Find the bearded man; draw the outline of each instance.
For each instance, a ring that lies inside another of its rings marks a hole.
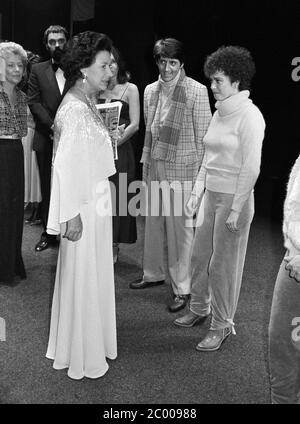
[[[57,25],[52,25],[45,30],[43,41],[46,48],[50,56],[49,60],[35,64],[32,68],[28,84],[28,99],[29,107],[34,118],[36,126],[33,141],[33,150],[35,150],[39,169],[42,196],[41,211],[42,224],[44,228],[40,239],[34,249],[39,252],[45,250],[49,245],[57,243],[56,236],[47,234],[46,229],[48,215],[50,196],[52,153],[53,151],[53,126],[55,115],[65,93],[68,91],[69,87],[64,77],[63,71],[61,67],[61,61],[65,51],[68,35],[67,31],[64,27]]]

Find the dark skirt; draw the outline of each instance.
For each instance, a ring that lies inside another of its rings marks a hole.
[[[21,252],[24,214],[24,157],[23,148],[21,140],[3,139],[0,138],[0,283],[13,283],[15,275],[22,279],[26,278],[26,274]]]
[[[130,200],[135,194],[128,193],[128,187],[131,182],[135,180],[135,159],[133,147],[130,139],[118,148],[118,158],[115,162],[117,172],[109,178],[114,185],[115,189],[111,189],[116,193],[112,196],[113,212],[113,243],[135,243],[137,239],[136,218],[128,213],[128,204]],[[120,185],[120,177],[123,179]]]

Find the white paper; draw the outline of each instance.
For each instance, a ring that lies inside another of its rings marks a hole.
[[[121,109],[122,107],[122,102],[118,101],[114,101],[116,102],[104,103],[96,104],[96,107],[101,115],[109,132],[111,138],[113,151],[114,155],[114,159],[117,160],[118,158],[117,143],[118,135],[117,137]]]

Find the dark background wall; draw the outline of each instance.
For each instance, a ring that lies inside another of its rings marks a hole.
[[[257,212],[281,219],[282,203],[289,171],[300,151],[299,103],[300,83],[292,79],[292,60],[300,55],[299,41],[300,5],[299,0],[259,0],[231,0],[227,2],[220,0],[153,0],[149,1],[137,0],[107,1],[95,0],[95,13],[93,19],[71,23],[70,14],[71,0],[0,0],[0,11],[2,18],[2,38],[17,41],[27,49],[45,55],[41,40],[45,28],[54,23],[63,25],[75,33],[89,29],[107,33],[123,53],[132,76],[132,81],[138,85],[142,100],[142,95],[145,85],[157,78],[157,71],[152,59],[152,48],[156,39],[166,36],[172,36],[179,39],[185,43],[187,52],[186,71],[188,75],[207,85],[208,81],[204,77],[202,68],[206,55],[210,53],[223,44],[235,44],[245,46],[252,52],[257,68],[257,74],[253,83],[251,97],[261,110],[265,118],[267,126],[263,150],[261,174],[256,187]],[[141,125],[140,137],[135,147],[138,164],[143,142],[143,125]],[[210,94],[212,110],[214,110],[214,101]]]

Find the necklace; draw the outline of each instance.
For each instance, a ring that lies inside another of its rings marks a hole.
[[[94,116],[95,116],[97,121],[100,121],[102,125],[106,128],[106,126],[103,119],[101,115],[97,110],[95,103],[93,102],[91,98],[89,98],[85,93],[84,95],[86,102],[87,105],[92,112]]]
[[[104,121],[101,115],[98,111],[95,104],[89,96],[79,87],[73,87],[70,91],[72,94],[87,105],[89,109],[92,113],[96,121],[101,124],[102,127],[106,128],[105,122]]]
[[[109,135],[109,130],[106,125],[103,118],[100,113],[97,109],[95,103],[91,100],[93,99],[89,98],[84,92],[84,95],[86,102],[87,105],[91,111],[95,119],[98,124],[101,123],[101,127],[106,130],[108,136],[105,141],[110,145],[108,146],[112,146],[112,141]]]

